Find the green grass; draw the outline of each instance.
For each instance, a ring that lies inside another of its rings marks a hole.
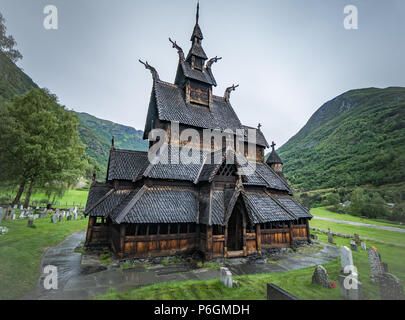
[[[271,282],[303,300],[337,300],[341,299],[339,291],[338,275],[340,274],[340,258],[322,265],[327,269],[331,281],[338,286],[332,290],[318,286],[311,283],[314,267],[310,267],[292,271],[264,274],[260,274],[234,277],[240,284],[240,288],[225,288],[218,279],[204,281],[196,280],[181,282],[172,282],[160,283],[135,289],[120,293],[113,288],[107,293],[95,298],[103,300],[115,300],[119,299],[128,300],[192,300],[199,299],[203,300],[210,299],[239,300],[266,299],[266,284]],[[361,236],[373,238],[384,241],[404,243],[404,235],[399,233],[363,227],[359,227],[317,220],[311,220],[311,226],[324,229],[330,227],[332,231],[352,234],[357,233]],[[405,284],[405,248],[366,240],[367,247],[374,246],[379,250],[384,262],[388,264],[389,272],[397,276]],[[359,248],[358,252],[353,251],[353,257],[354,263],[358,270],[359,278],[363,287],[364,299],[380,299],[379,287],[370,281],[370,269],[367,252]],[[337,246],[350,246],[350,239],[334,237]],[[317,232],[312,232],[318,234],[321,242],[327,242],[327,235]],[[271,259],[270,263],[278,263]]]
[[[315,208],[311,209],[311,214],[315,216],[334,219],[362,223],[377,225],[401,228],[405,228],[405,225],[400,225],[399,223],[382,221],[383,220],[370,219],[358,217],[347,214],[343,214],[335,213],[331,211],[324,207],[317,207],[319,208]]]
[[[35,220],[35,224],[36,228],[27,228],[27,220],[3,221],[1,225],[10,229],[6,235],[0,235],[0,300],[9,299],[17,299],[34,289],[40,274],[40,265],[41,257],[46,248],[54,246],[61,242],[69,235],[75,232],[85,229],[88,223],[87,219],[52,224],[49,217],[41,219]]]
[[[328,227],[333,232],[348,234],[352,235],[355,233],[359,234],[360,238],[364,237],[374,239],[391,243],[405,245],[405,234],[403,233],[392,231],[381,230],[367,227],[363,227],[348,225],[332,222],[314,219],[310,220],[310,227],[319,228],[319,229],[328,230]]]
[[[84,208],[87,201],[88,193],[89,189],[88,188],[73,189],[66,192],[63,197],[55,197],[55,202],[54,207],[58,207],[63,208],[76,206]],[[42,201],[42,206],[44,206],[47,202],[48,197],[43,193],[33,193],[30,199],[30,205],[33,207],[37,206]],[[11,202],[14,197],[16,193],[6,192],[0,192],[0,198],[8,198]],[[25,196],[23,193],[21,204]],[[52,196],[50,202],[53,198]]]
[[[311,283],[311,279],[313,271],[313,267],[281,273],[262,274],[234,277],[240,284],[240,288],[225,288],[219,279],[214,279],[205,281],[193,280],[182,282],[171,282],[161,283],[132,290],[122,293],[112,289],[107,293],[95,298],[102,300],[192,300],[198,299],[205,300],[239,300],[266,299],[266,284],[271,282],[277,285],[302,299],[340,299],[339,288],[329,289],[318,286]],[[339,268],[338,260],[325,265],[329,272],[331,279],[336,282]]]

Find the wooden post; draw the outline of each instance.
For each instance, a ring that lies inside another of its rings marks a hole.
[[[260,224],[256,224],[256,239],[257,251],[260,255],[262,253],[261,250],[261,231]]]
[[[227,258],[228,256],[227,247],[228,231],[228,227],[226,224],[224,234],[224,257]]]
[[[242,213],[243,225],[242,231],[243,237],[243,255],[246,256],[247,256],[247,242],[246,237],[247,239],[246,230],[246,218],[244,213]]]
[[[124,257],[125,253],[125,226],[126,225],[122,224],[120,226],[120,250],[121,250],[120,254],[119,254],[121,258]]]
[[[294,246],[293,245],[293,237],[294,231],[293,233],[294,228],[293,230],[294,227],[292,222],[289,222],[289,226],[290,242],[290,247]]]
[[[212,226],[208,226],[207,224],[206,239],[206,254],[208,259],[211,259],[212,257]]]
[[[306,227],[307,239],[310,240],[310,230],[309,223],[309,219],[306,219]]]
[[[85,245],[88,246],[90,244],[92,236],[92,229],[95,222],[96,217],[90,217],[89,219],[87,232],[86,236],[86,240]]]

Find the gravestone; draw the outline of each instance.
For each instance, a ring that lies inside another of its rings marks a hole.
[[[20,204],[20,210],[23,210],[24,209],[22,204],[21,206]]]
[[[16,216],[13,212],[12,216],[12,220],[15,220],[16,218]]]
[[[26,226],[30,227],[33,227],[34,225],[34,220],[30,218],[28,221],[28,225]]]
[[[330,232],[328,234],[328,242],[332,244],[334,244],[333,234]]]
[[[38,213],[37,215],[36,213],[33,217],[34,220],[38,219],[39,217]]]
[[[66,213],[65,211],[62,211],[62,216],[65,217]]]
[[[23,219],[25,216],[25,212],[23,211],[22,210],[19,216],[19,219]]]
[[[372,282],[377,283],[378,283],[379,279],[378,279],[384,272],[384,268],[382,262],[381,257],[377,249],[373,246],[371,246],[368,250],[368,255],[370,266],[370,277]]]
[[[346,246],[342,246],[339,250],[341,259],[341,265],[343,273],[345,269],[348,266],[353,266],[353,261],[352,254],[351,250],[347,247]]]
[[[220,270],[220,279],[224,286],[228,288],[232,288],[233,283],[232,278],[232,274],[229,270],[229,269],[225,267],[221,267]]]
[[[76,211],[74,214],[74,220],[78,220],[78,214]]]
[[[388,273],[388,264],[384,262],[382,262],[383,269],[384,273]]]
[[[326,288],[331,288],[331,286],[328,274],[326,270],[323,266],[319,265],[315,268],[312,278],[312,283],[320,285]]]
[[[63,217],[60,213],[59,215],[59,222],[62,222],[63,221]]]
[[[362,298],[362,286],[361,282],[358,281],[357,278],[349,275],[339,275],[339,283],[340,293],[343,298],[349,300],[361,300]]]
[[[355,241],[351,240],[350,242],[350,246],[352,251],[358,251],[357,245]]]
[[[359,246],[361,243],[361,241],[359,236],[356,232],[354,235],[354,240],[356,245]]]
[[[56,223],[58,220],[58,215],[56,214],[52,214],[51,222],[54,223]]]
[[[396,276],[389,273],[385,273],[379,276],[379,278],[380,296],[381,300],[404,300],[403,287],[400,281]]]
[[[267,286],[267,300],[299,300],[299,299],[288,292],[280,288],[272,283],[268,283]]]
[[[67,217],[67,221],[71,221],[72,220],[72,216],[69,214]]]
[[[367,250],[367,247],[365,242],[361,242],[361,246],[362,250]]]
[[[1,207],[0,208],[0,225],[2,222],[2,220],[5,213],[5,209]]]
[[[15,204],[13,208],[16,209],[18,208],[17,204]]]
[[[313,234],[311,233],[310,237],[315,240],[318,240],[318,235],[317,234]]]

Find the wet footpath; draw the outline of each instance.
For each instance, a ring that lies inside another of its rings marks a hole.
[[[44,255],[41,264],[41,275],[34,291],[24,296],[23,299],[42,300],[86,300],[107,292],[109,288],[115,288],[120,292],[151,284],[170,281],[205,280],[219,278],[219,270],[208,270],[204,268],[193,268],[186,263],[155,264],[151,265],[143,264],[127,269],[111,266],[106,267],[95,257],[84,255],[74,250],[85,240],[85,232],[83,231],[71,235],[58,245],[47,250]],[[338,247],[322,243],[322,245],[317,244],[300,249],[295,252],[285,253],[277,256],[277,260],[268,262],[265,258],[254,260],[243,258],[226,259],[225,264],[234,275],[240,275],[288,271],[325,263],[338,258]],[[57,266],[58,289],[45,289],[44,281],[47,274],[42,273],[47,265]]]

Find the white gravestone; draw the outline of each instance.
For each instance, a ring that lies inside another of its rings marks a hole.
[[[220,279],[224,286],[228,288],[232,288],[233,283],[232,278],[232,274],[229,270],[228,268],[222,267],[220,269]]]
[[[15,220],[16,219],[16,215],[14,214],[12,214],[12,220]]]
[[[353,265],[353,261],[352,254],[351,250],[347,247],[345,246],[343,246],[339,248],[341,260],[341,265],[343,270],[349,265]]]
[[[365,242],[361,242],[361,246],[362,250],[367,250],[367,247]]]

